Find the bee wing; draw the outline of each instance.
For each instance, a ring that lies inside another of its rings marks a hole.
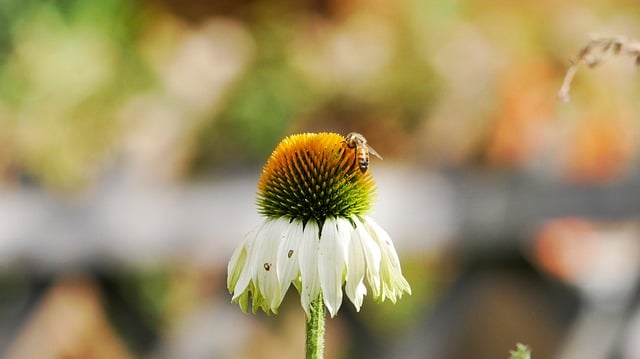
[[[371,146],[367,144],[366,146],[369,153],[382,160],[383,159]]]

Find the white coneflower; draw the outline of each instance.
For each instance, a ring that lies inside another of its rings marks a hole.
[[[394,302],[405,292],[411,293],[410,287],[402,274],[399,260],[389,235],[366,214],[370,210],[375,190],[370,172],[362,172],[356,163],[355,150],[346,145],[341,135],[332,133],[294,135],[286,138],[278,145],[264,167],[258,186],[258,211],[266,217],[264,222],[248,233],[231,258],[228,267],[228,289],[243,310],[247,312],[250,300],[254,313],[260,307],[266,312],[276,312],[291,284],[295,286],[300,294],[302,305],[307,315],[307,353],[309,358],[321,358],[324,305],[334,317],[341,305],[344,290],[356,309],[360,309],[367,290],[366,281],[375,299],[381,301],[388,299]]]
[[[259,182],[258,203],[260,213],[266,216],[265,221],[247,235],[230,260],[228,268],[228,288],[243,310],[247,312],[250,298],[254,312],[260,307],[266,312],[276,312],[291,283],[300,291],[302,307],[310,316],[310,303],[321,294],[330,315],[335,316],[342,302],[342,287],[358,311],[366,293],[365,278],[375,299],[382,301],[388,298],[394,302],[405,292],[410,293],[410,287],[402,274],[399,260],[389,235],[366,214],[370,209],[375,189],[370,172],[362,173],[355,165],[354,151],[345,146],[341,135],[330,133],[292,135],[279,144],[265,165]]]

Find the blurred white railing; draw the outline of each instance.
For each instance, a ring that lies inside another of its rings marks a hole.
[[[143,184],[118,177],[103,181],[92,190],[69,197],[58,197],[35,188],[11,188],[0,191],[0,261],[5,264],[22,263],[49,268],[76,266],[84,264],[140,263],[169,260],[187,260],[196,264],[223,265],[246,232],[262,221],[256,211],[255,196],[259,171],[239,175],[219,177],[205,183],[180,186]],[[624,219],[640,216],[640,202],[637,198],[637,175],[615,184],[580,186],[548,180],[536,180],[520,175],[485,174],[462,172],[429,172],[410,167],[376,165],[373,171],[378,185],[378,198],[371,216],[389,232],[400,254],[432,248],[452,239],[466,241],[465,245],[501,244],[503,240],[524,239],[544,220],[566,215],[578,215],[596,218]]]
[[[7,264],[15,263],[54,268],[76,266],[87,264],[139,263],[168,260],[187,260],[197,264],[223,265],[246,232],[262,221],[256,211],[255,198],[258,172],[249,174],[218,178],[203,184],[181,186],[161,185],[144,185],[120,178],[106,181],[80,196],[60,197],[32,188],[4,189],[0,194],[0,262]],[[372,215],[392,236],[400,252],[431,246],[447,237],[453,229],[452,194],[449,185],[438,175],[418,173],[410,170],[377,166],[375,170],[378,187],[378,200]]]

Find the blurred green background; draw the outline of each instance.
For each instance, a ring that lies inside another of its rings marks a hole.
[[[615,207],[619,200],[635,201],[635,192],[571,204],[561,213],[544,213],[533,228],[521,226],[532,214],[515,210],[517,221],[505,216],[497,241],[471,238],[465,228],[467,203],[486,208],[473,194],[491,188],[517,194],[520,188],[558,188],[560,195],[581,187],[588,194],[627,183],[635,189],[638,155],[640,78],[631,58],[613,58],[599,67],[578,72],[568,104],[555,98],[570,60],[593,34],[640,37],[640,9],[634,1],[468,1],[368,0],[246,1],[0,0],[0,216],[0,326],[0,352],[8,357],[273,358],[301,357],[303,346],[303,317],[295,296],[290,293],[279,316],[242,315],[225,292],[226,262],[235,243],[258,222],[231,217],[243,211],[217,192],[221,181],[241,183],[250,207],[260,168],[280,140],[289,133],[325,131],[363,133],[384,159],[371,164],[392,185],[396,176],[432,175],[471,196],[455,196],[449,231],[437,232],[435,244],[425,246],[430,231],[398,238],[404,271],[415,292],[395,305],[367,303],[358,315],[345,303],[337,319],[328,323],[327,358],[485,358],[506,357],[517,341],[532,345],[534,358],[561,357],[563,343],[585,295],[583,278],[562,260],[587,242],[567,243],[566,238],[598,237],[605,249],[578,255],[587,264],[607,248],[623,248],[622,255],[635,251],[637,207]],[[149,228],[120,213],[144,213],[150,208],[180,208],[177,203],[189,204],[184,218],[173,223],[182,230],[168,246],[140,235]],[[209,198],[228,210],[217,225],[235,227],[224,237],[195,242]],[[468,292],[465,285],[476,288],[475,273],[489,273],[488,291]],[[612,270],[613,277],[637,278],[637,257],[626,268]],[[83,237],[69,247],[67,224],[77,220]],[[604,353],[637,353],[621,338]],[[427,223],[402,204],[386,210]],[[581,215],[586,208],[602,209],[605,219]],[[608,245],[622,233],[630,239],[623,245]],[[217,252],[207,256],[194,261],[187,253]],[[46,341],[37,352],[32,345],[33,337]],[[466,300],[480,307],[464,311]],[[59,326],[60,335],[42,335]],[[108,210],[88,217],[104,204]],[[421,183],[406,190],[420,192]],[[628,310],[633,301],[617,305]],[[431,206],[441,208],[440,197]],[[417,196],[416,203],[431,199]]]
[[[0,5],[0,112],[2,123],[2,181],[9,186],[26,177],[48,189],[74,191],[92,184],[117,161],[130,161],[134,167],[155,166],[150,162],[162,157],[162,176],[180,181],[225,170],[260,165],[282,136],[295,132],[322,130],[364,132],[391,160],[430,165],[522,167],[545,160],[549,151],[561,157],[549,166],[579,177],[605,177],[573,148],[583,146],[595,156],[619,156],[621,167],[634,150],[634,120],[637,81],[627,80],[634,70],[628,63],[578,77],[574,103],[561,105],[552,98],[570,59],[592,34],[634,34],[639,9],[631,2],[594,2],[588,7],[573,2],[532,2],[511,3],[402,1],[290,2],[135,2],[110,0],[93,3],[74,1],[3,1]],[[616,139],[596,138],[603,131]]]

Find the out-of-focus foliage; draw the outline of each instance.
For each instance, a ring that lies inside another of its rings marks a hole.
[[[268,11],[270,17],[258,12],[258,18],[245,19],[255,47],[254,56],[246,72],[230,92],[230,99],[225,109],[206,123],[199,139],[196,166],[206,168],[207,164],[242,163],[260,164],[283,135],[296,131],[323,130],[340,131],[363,128],[381,138],[391,126],[402,138],[416,128],[425,110],[425,103],[431,98],[436,78],[431,74],[430,67],[419,54],[416,44],[404,38],[404,32],[409,30],[398,24],[403,19],[387,18],[373,13],[357,14],[341,19],[331,19],[310,11],[299,11],[291,15],[291,8]]]
[[[278,139],[289,132],[319,129],[338,131],[361,130],[381,142],[391,133],[404,139],[421,124],[436,81],[418,43],[412,39],[414,29],[404,24],[411,13],[398,6],[390,17],[374,11],[333,16],[291,4],[265,8],[263,4],[247,4],[234,16],[224,13],[190,23],[161,6],[113,0],[96,5],[71,1],[4,3],[1,14],[9,26],[3,28],[0,70],[0,118],[2,122],[2,167],[5,181],[28,177],[49,186],[67,188],[89,183],[117,162],[152,177],[171,178],[195,171],[207,172],[218,167],[260,164]]]
[[[69,186],[84,182],[91,177],[103,163],[114,142],[118,141],[122,125],[118,115],[120,103],[150,82],[149,72],[132,49],[142,22],[137,6],[129,2],[110,0],[96,3],[78,2],[4,1],[0,7],[0,18],[3,24],[0,36],[0,122],[1,129],[0,144],[3,153],[0,157],[0,168],[6,177],[26,175],[53,186]]]
[[[173,180],[219,169],[259,165],[282,136],[293,132],[322,130],[362,132],[386,158],[435,164],[477,164],[510,168],[532,168],[578,180],[604,180],[621,174],[637,152],[638,126],[631,120],[637,109],[638,82],[632,65],[616,63],[580,73],[575,81],[573,103],[560,105],[553,99],[568,59],[591,32],[606,31],[633,37],[638,11],[621,2],[617,5],[596,3],[587,9],[576,3],[522,2],[515,4],[413,1],[383,4],[372,1],[303,3],[283,2],[273,6],[260,2],[236,3],[99,1],[10,1],[0,3],[0,172],[5,183],[27,178],[49,187],[73,189],[93,182],[118,165],[149,180]],[[625,128],[621,144],[617,144],[616,124]],[[618,165],[601,167],[597,159],[610,159]],[[592,131],[597,121],[608,129]]]

